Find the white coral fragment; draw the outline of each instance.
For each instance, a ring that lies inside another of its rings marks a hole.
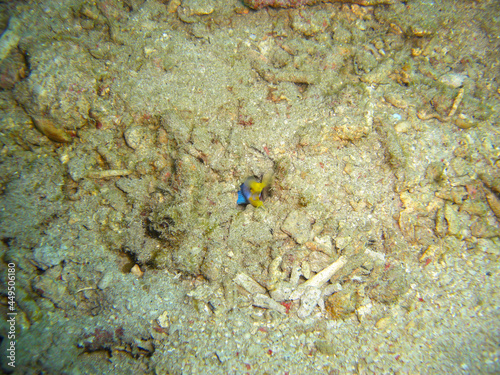
[[[303,294],[306,288],[310,286],[320,288],[338,271],[347,263],[347,259],[342,255],[338,260],[334,262],[304,283],[299,285],[299,287],[291,294],[290,299],[295,300],[300,298]]]
[[[305,289],[301,298],[301,304],[297,314],[299,318],[303,319],[309,316],[317,305],[320,299],[322,293],[320,289],[316,287],[312,286],[305,287]]]
[[[261,293],[261,294],[266,292],[266,289],[249,276],[243,273],[240,273],[236,275],[236,276],[233,280],[235,283],[243,288],[251,294]]]
[[[253,305],[258,307],[275,310],[283,314],[286,314],[286,310],[285,306],[282,305],[275,301],[271,298],[263,294],[258,293],[253,296]]]

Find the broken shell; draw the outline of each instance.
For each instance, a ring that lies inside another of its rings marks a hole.
[[[144,273],[136,263],[131,269],[130,272],[131,273],[137,277],[139,278],[143,276]]]
[[[43,134],[53,141],[61,143],[69,143],[73,141],[73,138],[65,130],[59,129],[55,126],[54,122],[48,119],[44,118],[38,118],[32,117],[33,122],[36,128]]]

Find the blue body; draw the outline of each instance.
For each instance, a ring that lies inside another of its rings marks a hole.
[[[244,204],[242,205],[250,204],[255,207],[259,207],[263,205],[263,203],[261,200],[263,188],[264,189],[270,184],[271,180],[271,175],[267,175],[263,178],[262,182],[258,182],[254,177],[250,177],[246,179],[244,183],[240,187],[240,191],[238,191],[238,195],[237,204]]]
[[[251,195],[250,187],[243,183],[240,187],[240,191],[238,191],[238,195],[237,204],[248,204],[250,203],[249,199]]]

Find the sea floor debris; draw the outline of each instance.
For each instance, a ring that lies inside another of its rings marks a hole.
[[[0,275],[3,317],[15,306],[16,369],[28,373],[279,373],[499,373],[498,267],[500,251],[499,92],[499,1],[316,1],[170,0],[42,1],[32,6],[20,1],[0,3]],[[272,171],[274,178],[260,207],[236,205],[238,190],[247,176],[261,177]],[[8,337],[12,324],[1,319],[0,336]],[[16,373],[3,356],[0,360],[2,372]],[[15,273],[15,305],[8,290]],[[6,354],[10,340],[0,342],[0,351]]]

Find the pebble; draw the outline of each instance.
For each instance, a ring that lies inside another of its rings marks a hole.
[[[131,269],[130,272],[131,273],[137,277],[139,278],[143,276],[144,273],[136,263]]]
[[[468,75],[456,73],[448,73],[441,76],[438,81],[443,84],[444,84],[453,88],[458,88],[462,86],[464,82]]]
[[[124,136],[126,143],[128,146],[135,150],[136,149],[141,146],[143,142],[145,137],[145,133],[143,131],[142,127],[136,126],[128,128],[125,132]]]
[[[21,27],[22,23],[17,20],[19,19],[12,17],[9,22],[7,29],[1,34],[0,41],[0,62],[9,55],[12,50],[16,48],[20,39],[20,35],[19,30]]]
[[[448,233],[452,235],[457,235],[461,232],[460,231],[461,224],[456,210],[455,210],[450,202],[445,203],[444,211],[444,215],[446,220],[448,224]]]
[[[189,8],[194,15],[206,15],[210,14],[214,12],[214,0],[183,0],[182,2],[182,6],[185,7]]]
[[[411,122],[406,120],[402,120],[397,123],[394,128],[396,132],[401,133],[405,133],[409,130],[411,129]]]
[[[70,134],[63,129],[52,120],[47,118],[39,117],[33,117],[32,119],[34,124],[37,129],[51,140],[55,142],[62,143],[72,143],[73,139]]]
[[[313,286],[310,286],[305,289],[304,293],[301,298],[301,304],[297,314],[299,318],[303,319],[309,316],[317,305],[319,300],[321,296],[321,290]]]
[[[170,321],[167,310],[166,312],[165,310],[157,319],[158,325],[162,328],[168,328],[170,325]]]
[[[207,15],[213,13],[214,9],[214,4],[213,0],[183,0],[181,6],[177,8],[177,12],[180,19],[184,22],[189,23],[193,23],[197,21],[196,16],[200,16]]]
[[[277,285],[275,289],[271,290],[270,293],[271,297],[276,301],[280,302],[288,300],[293,290],[290,284],[288,283],[282,282]]]
[[[297,210],[298,211],[293,211],[288,215],[281,228],[284,232],[292,237],[297,243],[301,244],[305,244],[309,239],[311,235],[311,228],[312,230],[311,222],[309,218],[304,212]]]
[[[48,244],[44,244],[36,247],[33,252],[34,256],[34,260],[36,261],[38,267],[44,270],[49,268],[60,264],[64,259],[64,253],[67,253],[67,247],[64,245],[59,246],[55,246]]]
[[[103,290],[110,286],[113,281],[113,272],[108,272],[105,272],[103,276],[99,282],[98,281],[97,287],[101,290]]]

